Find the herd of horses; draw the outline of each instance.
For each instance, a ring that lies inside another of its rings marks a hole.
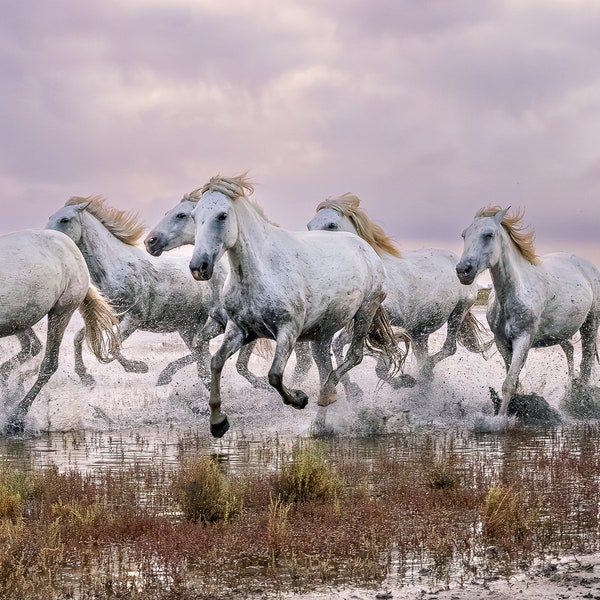
[[[6,432],[22,432],[29,407],[58,366],[59,349],[67,324],[78,308],[85,325],[74,337],[75,370],[84,385],[95,383],[82,360],[84,339],[100,361],[117,360],[127,372],[147,372],[147,363],[128,359],[121,351],[121,342],[135,331],[178,332],[190,352],[164,367],[157,382],[165,385],[181,367],[196,363],[199,378],[209,390],[210,432],[221,438],[230,426],[221,406],[221,375],[225,362],[237,352],[237,371],[255,387],[273,386],[287,405],[302,410],[309,400],[305,392],[284,384],[285,368],[293,351],[296,355],[295,380],[300,380],[315,363],[320,380],[319,405],[334,403],[339,383],[349,392],[356,387],[348,372],[362,361],[365,351],[376,358],[376,376],[393,386],[409,386],[431,378],[436,364],[455,353],[458,343],[484,356],[494,342],[507,367],[499,414],[505,416],[530,348],[557,345],[564,349],[571,381],[588,386],[597,349],[597,337],[600,324],[600,270],[582,258],[561,252],[536,257],[532,232],[523,227],[522,212],[492,207],[481,209],[463,233],[464,251],[461,258],[445,250],[427,249],[401,253],[386,232],[369,218],[355,195],[347,194],[321,202],[306,231],[290,232],[271,222],[251,196],[254,188],[245,175],[233,177],[214,176],[206,185],[184,196],[144,238],[145,249],[140,245],[145,229],[134,214],[110,207],[101,196],[74,197],[51,216],[44,230],[24,230],[0,236],[3,284],[0,290],[0,337],[16,335],[22,350],[0,365],[0,382],[7,380],[12,370],[42,350],[33,326],[47,314],[47,342],[36,381],[9,417]],[[491,338],[471,312],[477,297],[476,276],[488,269],[494,286],[486,309]],[[255,376],[247,366],[255,345],[265,338],[276,342],[267,378]],[[430,354],[428,337],[445,325],[447,334],[440,350]],[[402,372],[410,346],[417,362],[417,380]],[[576,377],[572,337],[581,333],[581,364]],[[194,246],[191,258],[167,251],[186,244]],[[209,349],[210,340],[223,333],[222,342],[212,357]]]

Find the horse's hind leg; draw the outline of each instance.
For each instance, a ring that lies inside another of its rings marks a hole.
[[[83,384],[89,387],[93,387],[95,384],[95,380],[93,376],[88,373],[83,358],[83,344],[85,337],[85,326],[77,332],[74,337],[74,354],[75,364],[74,369]]]
[[[12,358],[6,361],[0,365],[0,381],[5,381],[8,377],[13,369],[22,364],[27,360],[35,356],[40,352],[42,345],[39,339],[31,327],[15,334],[21,346],[21,350]]]
[[[465,304],[461,301],[455,308],[450,315],[447,322],[447,331],[444,343],[439,351],[432,355],[427,357],[421,369],[421,374],[424,379],[432,379],[435,366],[443,360],[455,354],[457,349],[457,343],[461,327],[463,326],[466,317],[472,303]]]
[[[350,341],[350,335],[347,328],[344,328],[334,336],[331,347],[337,366],[341,365],[344,360],[344,348]],[[363,391],[359,385],[359,384],[352,380],[347,372],[340,380],[344,388],[347,398],[353,398],[359,400],[363,398]],[[323,385],[325,380],[321,380],[321,388]]]
[[[306,405],[308,401],[308,396],[301,390],[287,388],[283,383],[283,373],[297,339],[297,334],[290,328],[281,327],[277,336],[275,354],[271,367],[268,374],[269,383],[278,391],[282,398],[284,403],[298,409],[303,409]]]
[[[301,381],[307,376],[313,364],[312,355],[309,343],[303,341],[301,342],[297,342],[294,349],[296,360],[293,377],[295,381]]]
[[[209,350],[209,337],[202,336],[203,328],[198,335],[185,329],[179,331],[180,336],[186,345],[192,352],[169,363],[160,373],[157,383],[158,386],[165,385],[171,382],[174,374],[182,368],[195,362],[197,363],[198,374],[199,378],[207,389],[209,389],[210,381],[209,367],[211,358]]]
[[[326,406],[336,401],[336,386],[347,372],[362,361],[364,354],[364,344],[372,322],[377,309],[380,305],[380,301],[373,300],[366,305],[361,306],[353,318],[352,337],[350,346],[341,365],[331,372],[321,389],[318,404],[321,406]]]
[[[247,344],[240,349],[236,363],[236,369],[238,373],[252,385],[255,389],[270,389],[271,387],[266,376],[259,377],[253,374],[249,369],[248,365],[251,357],[257,345],[257,341],[254,341]]]
[[[119,348],[115,354],[115,358],[126,372],[141,373],[148,373],[148,366],[144,361],[130,360],[123,356]],[[119,326],[119,330],[121,342],[122,343],[135,331],[137,330],[139,323],[135,323],[125,315]]]
[[[8,433],[17,433],[23,431],[25,417],[29,410],[31,405],[41,390],[58,368],[58,361],[60,346],[65,330],[74,311],[59,314],[53,313],[48,313],[47,339],[45,353],[41,363],[37,379],[22,401],[18,405],[15,411],[12,415],[7,426]]]
[[[600,315],[590,313],[580,329],[581,336],[582,354],[579,377],[579,381],[583,384],[588,384],[591,376],[591,372],[594,359],[596,352],[596,338],[598,334],[598,330],[600,325]]]

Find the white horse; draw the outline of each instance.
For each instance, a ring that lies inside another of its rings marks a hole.
[[[533,245],[534,234],[525,230],[521,222],[523,213],[509,214],[507,209],[493,207],[480,210],[473,221],[463,233],[464,252],[455,270],[462,284],[471,285],[479,273],[489,268],[494,291],[489,300],[487,318],[498,348],[504,360],[507,372],[502,388],[502,402],[498,414],[506,415],[509,403],[517,389],[519,375],[527,357],[529,348],[560,345],[567,357],[569,376],[574,379],[573,351],[572,336],[579,331],[581,335],[582,353],[579,381],[583,384],[589,383],[596,347],[596,339],[600,322],[600,271],[589,262],[572,254],[554,253],[537,258]]]
[[[47,339],[45,352],[36,381],[19,404],[9,420],[7,429],[11,432],[23,431],[25,417],[32,403],[40,391],[57,369],[60,346],[66,328],[75,310],[79,309],[85,322],[87,340],[97,359],[107,362],[117,351],[119,342],[116,333],[117,319],[111,307],[91,283],[87,267],[82,255],[72,240],[61,234],[53,231],[25,230],[0,236],[0,271],[3,284],[0,288],[0,337],[15,335],[21,340],[37,338],[30,328],[47,315]]]
[[[67,201],[65,206],[51,216],[46,227],[63,232],[75,242],[85,258],[93,281],[116,308],[119,315],[121,339],[125,339],[138,329],[157,333],[178,332],[192,353],[168,364],[158,378],[158,385],[167,384],[177,370],[196,361],[200,378],[207,384],[210,358],[207,338],[195,348],[194,337],[202,331],[210,315],[221,310],[219,302],[219,289],[225,274],[220,270],[214,281],[199,285],[190,278],[187,257],[172,255],[154,259],[136,245],[145,229],[133,214],[107,206],[105,199],[99,196],[85,197],[74,197]],[[93,385],[94,380],[86,370],[81,353],[84,329],[75,336],[75,370],[85,384]],[[145,362],[129,360],[118,351],[116,358],[127,372],[147,372],[149,366]]]
[[[201,188],[184,195],[177,205],[165,213],[164,217],[151,230],[147,235],[144,241],[147,252],[153,256],[159,256],[164,252],[177,248],[183,245],[193,245],[195,240],[195,223],[192,213],[201,197]],[[270,387],[264,377],[256,377],[248,368],[248,363],[257,343],[253,342],[244,346],[240,349],[236,363],[236,370],[255,387]],[[308,343],[299,342],[295,348],[296,360],[294,371],[294,379],[301,382],[308,373],[313,363]],[[223,322],[218,324],[223,332],[227,321],[226,312],[222,312]],[[225,259],[222,263],[228,268],[228,263]],[[266,350],[261,349],[262,354],[267,354]]]
[[[229,428],[227,416],[221,410],[220,380],[225,361],[245,344],[259,338],[270,338],[276,341],[275,355],[268,374],[269,382],[280,394],[284,403],[300,410],[306,406],[309,397],[302,391],[285,387],[282,374],[297,339],[310,339],[321,382],[319,405],[325,406],[336,400],[336,386],[342,376],[362,360],[366,340],[385,353],[396,367],[402,358],[381,303],[385,297],[383,264],[373,249],[356,235],[344,234],[334,237],[324,232],[289,232],[272,224],[257,205],[245,196],[254,189],[243,176],[231,178],[214,177],[202,188],[202,197],[192,212],[196,225],[194,251],[190,263],[191,274],[199,281],[209,280],[220,258],[226,253],[230,263],[230,272],[223,291],[223,303],[229,317],[222,345],[213,356],[211,365],[210,418],[211,434],[220,438]],[[343,363],[333,371],[330,354],[331,341],[335,333],[351,323],[353,331],[352,341]]]
[[[471,351],[484,354],[492,342],[484,343],[480,324],[470,310],[475,302],[477,294],[477,285],[463,286],[456,279],[455,268],[459,258],[450,251],[438,249],[425,249],[401,253],[395,244],[382,228],[371,220],[360,206],[360,200],[352,194],[346,193],[339,197],[327,199],[318,205],[316,214],[307,226],[309,230],[345,231],[358,235],[369,243],[381,257],[387,274],[386,297],[383,304],[393,326],[403,327],[411,336],[413,349],[421,377],[430,379],[434,368],[439,362],[455,353],[458,341]],[[442,348],[434,354],[429,354],[428,343],[429,335],[443,326],[447,323],[447,334]],[[397,386],[415,384],[405,374],[397,381],[389,380],[386,369],[379,363],[376,370],[380,377]]]

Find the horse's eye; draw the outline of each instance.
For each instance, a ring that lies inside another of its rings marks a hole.
[[[69,223],[70,219],[66,217],[62,217],[59,222],[62,224],[64,224]]]
[[[222,221],[226,220],[227,218],[227,213],[221,213],[217,216],[217,220]]]
[[[178,219],[185,219],[187,215],[186,214],[186,213],[181,212],[176,215],[177,220]]]
[[[327,229],[332,230],[338,229],[335,223],[331,222],[327,224]]]
[[[484,234],[484,239],[489,240],[493,239],[494,238],[494,234],[493,232],[489,232]]]

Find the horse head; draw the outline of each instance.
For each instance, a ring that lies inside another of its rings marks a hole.
[[[456,266],[456,272],[461,284],[468,285],[473,283],[478,274],[495,265],[499,259],[501,247],[502,221],[510,208],[499,210],[490,216],[477,216],[471,224],[463,232],[464,247],[462,256]]]
[[[51,229],[60,231],[68,236],[77,244],[81,241],[82,231],[81,214],[87,207],[89,203],[81,203],[65,206],[51,215],[46,225],[45,229]]]
[[[193,209],[192,215],[195,222],[194,249],[189,265],[193,278],[199,281],[209,280],[212,276],[214,267],[217,262],[229,248],[233,247],[238,237],[237,218],[233,200],[224,193],[216,190],[210,190],[203,194],[202,198]]]
[[[342,215],[340,212],[333,208],[325,208],[325,207],[318,210],[317,212],[307,225],[308,230],[346,231],[356,234],[356,230],[348,218]]]
[[[197,201],[184,197],[179,204],[167,212],[161,221],[148,234],[144,240],[144,244],[147,252],[153,256],[160,256],[162,252],[170,250],[186,244],[194,244],[195,236],[195,223],[192,214],[194,208],[196,207]]]

